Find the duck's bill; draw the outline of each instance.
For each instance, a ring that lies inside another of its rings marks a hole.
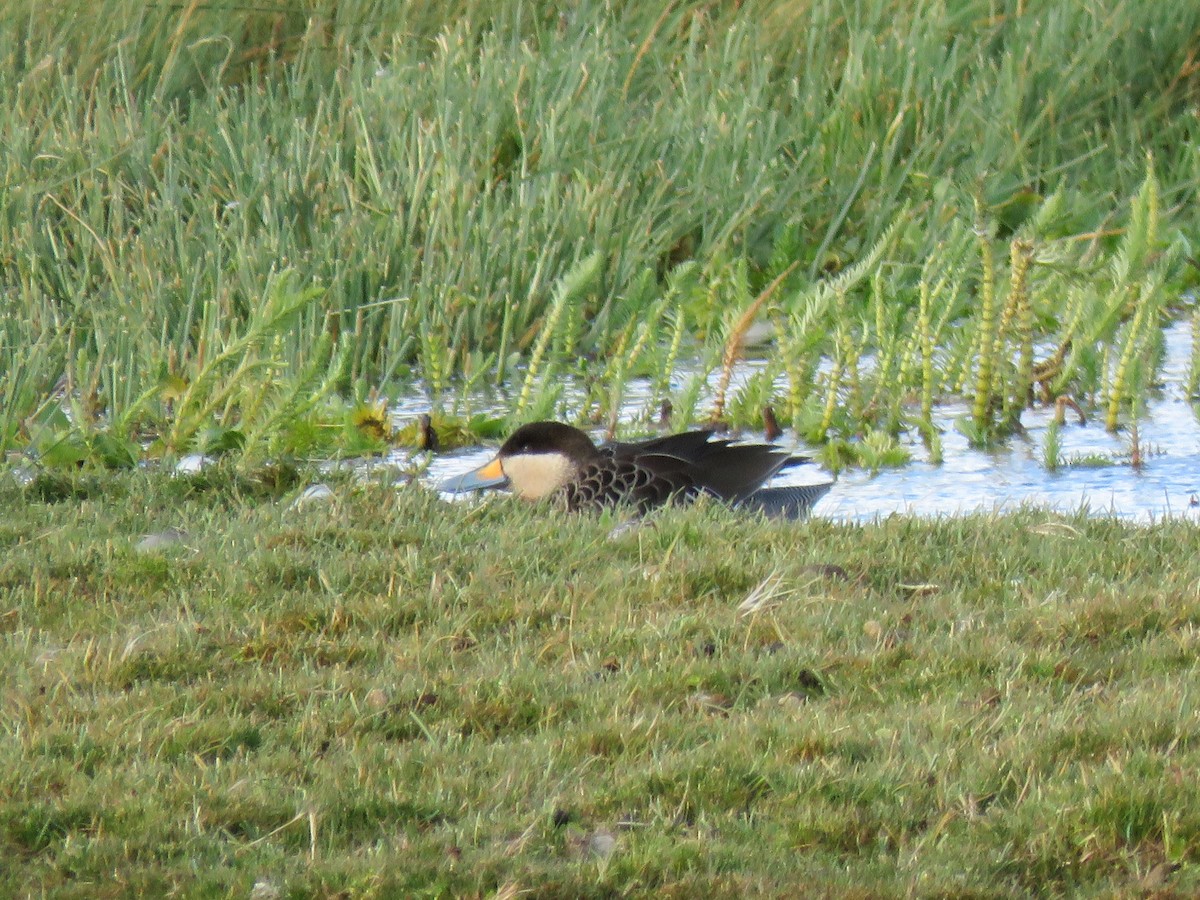
[[[501,488],[507,486],[510,480],[504,475],[498,456],[482,467],[462,475],[446,479],[438,486],[438,490],[445,493],[463,493],[480,490]]]

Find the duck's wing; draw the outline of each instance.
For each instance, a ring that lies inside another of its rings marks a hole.
[[[713,449],[691,464],[691,476],[697,487],[730,503],[737,503],[745,499],[781,470],[805,460],[790,455],[770,445],[758,444],[730,444],[726,442],[714,443]]]
[[[645,455],[658,455],[674,457],[685,460],[693,460],[703,455],[710,443],[728,443],[726,442],[709,442],[714,433],[710,428],[657,437],[635,442],[609,442],[599,448],[600,452],[609,458],[621,460],[633,460]]]
[[[563,489],[567,506],[569,510],[598,509],[620,505],[635,506],[641,514],[657,507],[693,496],[699,491],[692,474],[692,464],[673,456],[641,453],[634,458],[617,458],[605,457],[582,467],[574,480]]]
[[[766,444],[736,444],[726,439],[713,438],[713,430],[697,430],[634,442],[613,442],[602,446],[603,465],[612,467],[605,477],[619,478],[626,493],[653,494],[660,485],[644,481],[650,475],[662,485],[668,496],[706,492],[732,504],[743,501],[781,470],[811,461],[806,457],[791,455],[782,449]],[[608,488],[607,482],[599,495],[604,495]]]
[[[634,503],[642,511],[671,502],[688,501],[703,492],[732,504],[748,503],[755,495],[763,493],[763,485],[782,469],[808,460],[792,456],[769,445],[736,445],[720,441],[706,444],[710,450],[696,461],[659,453],[642,453],[634,459],[613,461],[603,468],[620,484],[626,502]],[[812,491],[803,488],[789,493],[787,488],[769,489],[780,493],[768,493],[757,506],[770,514],[780,507],[807,500],[809,507],[829,488],[823,485]]]

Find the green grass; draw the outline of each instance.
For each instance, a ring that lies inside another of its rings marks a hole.
[[[324,436],[353,404],[425,390],[433,407],[467,416],[485,387],[521,384],[524,410],[604,422],[619,405],[627,379],[650,374],[683,419],[703,417],[710,398],[695,386],[670,389],[673,365],[692,361],[701,376],[717,365],[752,299],[785,272],[761,314],[780,331],[770,359],[790,388],[776,397],[762,387],[729,398],[728,416],[753,425],[765,399],[811,440],[912,428],[911,397],[975,396],[978,441],[1002,436],[1024,404],[1034,349],[1074,342],[1053,383],[1119,425],[1155,379],[1154,334],[1197,275],[1183,260],[1195,251],[1197,46],[1200,10],[1193,4],[1139,0],[1118,4],[941,2],[761,0],[734,7],[691,0],[648,12],[643,4],[498,2],[395,4],[355,0],[237,5],[14,0],[0,14],[0,444],[69,466],[79,459],[110,465],[235,444],[257,461],[282,452],[332,454],[347,448]],[[1032,267],[1018,279],[1006,272],[1013,237]],[[568,376],[592,387],[568,409],[559,387]],[[878,378],[856,366],[863,354],[888,361]],[[995,293],[991,316],[980,313],[979,294]],[[984,421],[997,398],[1003,421]]]
[[[203,479],[88,475],[23,489],[4,485],[0,548],[0,893],[19,897],[248,896],[255,883],[284,897],[490,896],[793,896],[801,886],[808,896],[1129,896],[1151,886],[1181,897],[1200,891],[1200,824],[1192,775],[1200,764],[1197,711],[1200,568],[1192,525],[1170,522],[1147,528],[1035,511],[924,522],[894,517],[872,525],[757,523],[716,508],[670,511],[637,532],[610,541],[610,520],[561,518],[509,501],[445,505],[417,486],[335,481],[336,503],[293,510],[290,494],[214,472]],[[142,535],[185,528],[184,541],[153,553],[136,550]],[[774,599],[747,616],[737,608],[759,583],[776,576]]]

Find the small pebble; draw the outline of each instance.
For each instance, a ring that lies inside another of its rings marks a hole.
[[[195,474],[199,472],[208,465],[213,462],[212,458],[204,454],[187,454],[179,459],[175,467],[176,474]]]
[[[278,884],[265,878],[260,878],[255,881],[250,893],[250,900],[275,900],[282,896],[282,890]]]
[[[608,536],[608,540],[613,541],[637,532],[644,524],[641,519],[630,519],[615,526],[610,532]]]
[[[330,502],[336,497],[329,486],[323,483],[308,486],[296,499],[290,508],[295,509],[312,504]]]
[[[592,855],[604,859],[610,857],[615,851],[617,843],[616,838],[609,832],[602,830],[598,830],[591,835],[588,841],[588,852]]]
[[[154,553],[182,544],[187,537],[187,533],[179,529],[169,528],[161,531],[147,534],[142,537],[134,547],[135,551],[139,553]]]

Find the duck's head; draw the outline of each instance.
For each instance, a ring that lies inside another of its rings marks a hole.
[[[571,426],[551,421],[541,421],[520,426],[502,445],[496,457],[480,468],[442,483],[439,490],[456,493],[510,485],[515,493],[523,499],[536,500],[550,495],[571,481],[582,467],[597,455],[598,449],[585,433]]]

